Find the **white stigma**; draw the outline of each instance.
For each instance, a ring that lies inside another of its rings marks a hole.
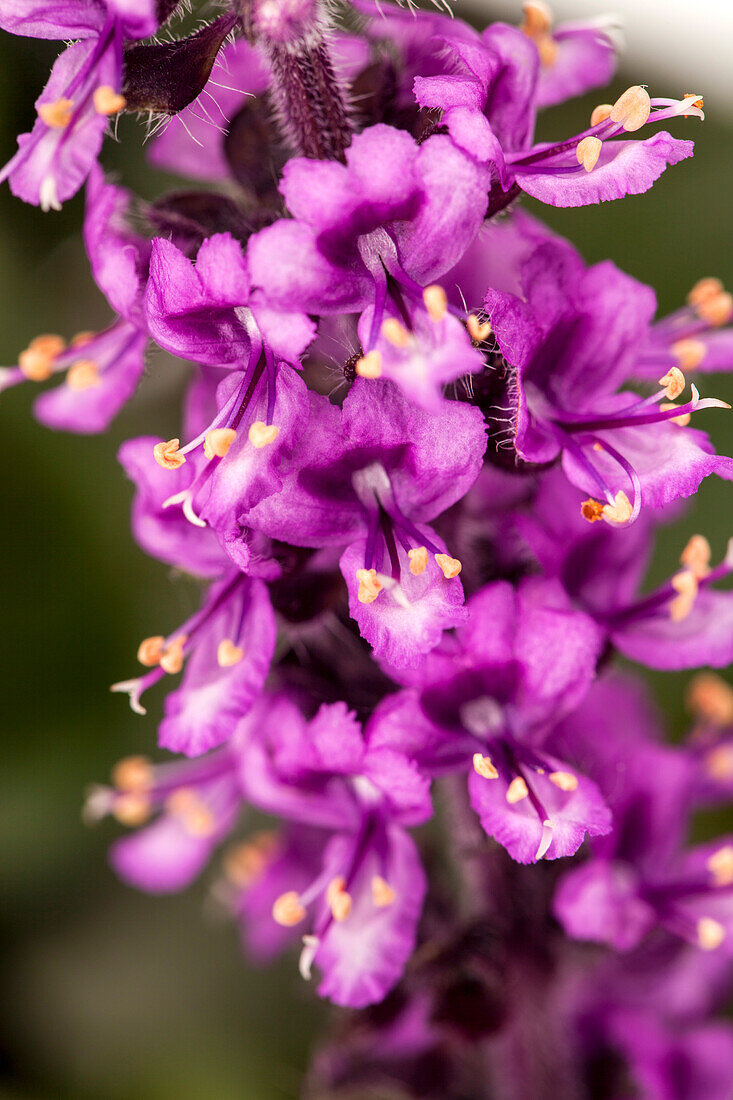
[[[137,678],[129,680],[118,682],[110,686],[110,691],[114,693],[124,693],[128,694],[130,706],[134,713],[145,716],[147,712],[140,702],[141,686],[141,679]]]
[[[59,203],[56,181],[52,175],[46,175],[41,182],[39,190],[39,201],[42,211],[47,212],[51,210],[59,211],[63,208],[60,202]]]

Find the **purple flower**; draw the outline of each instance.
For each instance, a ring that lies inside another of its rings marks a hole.
[[[340,564],[348,585],[351,610],[378,657],[398,667],[412,665],[440,639],[441,631],[464,619],[459,575],[461,563],[449,555],[443,542],[427,524],[459,498],[477,477],[485,445],[483,421],[479,413],[455,402],[445,402],[439,416],[412,407],[391,382],[357,380],[340,409],[312,394],[310,423],[284,477],[281,491],[270,495],[241,517],[243,523],[271,537],[304,546],[348,545]]]
[[[484,300],[506,373],[505,398],[510,403],[513,446],[520,460],[540,464],[552,462],[561,454],[566,475],[578,487],[594,495],[584,506],[585,517],[623,525],[636,518],[643,502],[657,508],[694,493],[703,478],[714,472],[729,479],[733,476],[732,459],[716,456],[706,435],[686,427],[687,414],[708,407],[728,407],[715,399],[701,400],[694,386],[688,403],[663,405],[663,399],[681,395],[686,382],[678,368],[660,380],[661,390],[647,399],[616,390],[631,373],[639,345],[646,342],[655,306],[654,294],[607,262],[586,268],[577,253],[565,243],[549,242],[538,247],[522,267],[523,299],[490,289]]]
[[[497,23],[485,30],[479,43],[447,41],[461,65],[460,73],[416,78],[415,95],[422,108],[442,109],[442,119],[456,144],[480,163],[491,165],[500,185],[491,196],[498,209],[521,191],[554,206],[578,206],[642,193],[650,188],[668,166],[692,155],[693,143],[676,139],[663,131],[641,142],[623,138],[650,122],[656,123],[681,115],[703,117],[700,98],[694,94],[681,100],[653,99],[640,87],[629,88],[613,105],[596,108],[589,128],[562,142],[532,144],[536,108],[574,81],[561,78],[554,89],[546,84],[538,93],[539,55],[531,40],[514,28]]]
[[[322,707],[309,723],[289,700],[283,697],[266,699],[257,719],[264,735],[245,739],[239,772],[244,790],[254,804],[285,819],[326,830],[318,872],[306,888],[295,889],[297,879],[273,902],[273,919],[286,927],[301,926],[307,918],[310,931],[303,938],[300,971],[308,979],[313,964],[322,971],[318,992],[339,1004],[358,1007],[381,1000],[398,979],[412,951],[425,890],[425,878],[417,851],[404,827],[425,821],[432,812],[427,782],[400,753],[365,745],[358,722],[343,704]],[[243,721],[248,725],[256,719],[252,715]]]
[[[36,102],[37,120],[31,133],[18,136],[19,150],[0,172],[0,180],[8,179],[13,193],[46,211],[61,209],[61,204],[76,193],[88,175],[99,153],[109,117],[125,107],[125,99],[120,94],[122,83],[122,38],[143,38],[153,33],[157,25],[154,0],[71,0],[67,3],[44,3],[39,0],[8,0],[0,14],[0,28],[14,33],[42,38],[79,40],[64,51],[55,62],[48,83]]]
[[[586,834],[602,835],[610,831],[610,814],[596,785],[543,747],[550,727],[562,713],[577,704],[592,682],[601,639],[591,620],[570,608],[561,589],[532,579],[515,590],[505,583],[490,585],[468,601],[469,621],[427,656],[417,671],[398,675],[409,689],[386,700],[377,710],[368,731],[370,744],[393,746],[413,757],[427,773],[435,775],[458,769],[469,773],[469,796],[486,832],[505,846],[512,857],[522,863],[574,854]]]

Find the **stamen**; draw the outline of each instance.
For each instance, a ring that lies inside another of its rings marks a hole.
[[[412,337],[406,327],[396,318],[386,318],[381,325],[381,333],[386,340],[396,348],[404,348],[410,345],[412,341]],[[381,355],[380,357],[380,373],[381,371]],[[361,373],[358,368],[357,363],[357,372]]]
[[[187,635],[179,635],[165,648],[159,662],[161,668],[168,674],[176,674],[181,671],[184,661],[184,646],[187,639]]]
[[[301,903],[297,891],[288,891],[277,898],[272,907],[272,916],[277,923],[285,927],[292,927],[301,922],[306,917],[306,910]]]
[[[541,839],[535,856],[536,860],[542,859],[546,854],[552,842],[554,834],[554,822],[548,819],[543,821]]]
[[[691,414],[689,411],[678,416],[670,418],[668,422],[677,425],[675,426],[684,427],[688,426],[691,420]],[[674,403],[662,402],[659,407],[661,412],[666,412],[676,408]]]
[[[342,922],[348,918],[352,908],[352,899],[350,894],[346,890],[346,880],[342,877],[335,877],[329,884],[326,891],[326,899],[333,917],[336,922]]]
[[[255,835],[248,841],[230,847],[225,856],[224,863],[224,872],[228,880],[239,889],[243,889],[249,886],[260,877],[277,846],[277,836],[272,832],[264,831]]]
[[[679,594],[670,602],[669,609],[670,617],[673,622],[679,622],[683,620],[689,615],[693,608],[698,591],[698,581],[694,574],[687,569],[672,577],[670,582],[672,586]]]
[[[468,332],[472,340],[478,343],[482,343],[488,338],[491,333],[491,325],[489,321],[485,321],[481,322],[477,316],[472,313],[467,316],[466,324]]]
[[[460,573],[462,569],[462,564],[460,560],[443,553],[439,553],[435,555],[435,560],[442,572],[445,578],[450,580],[456,578]]]
[[[153,449],[154,458],[159,465],[165,469],[172,470],[180,468],[186,461],[185,455],[181,454],[179,450],[180,441],[177,437],[166,442],[162,442],[155,445]]]
[[[716,886],[725,886],[733,884],[733,846],[729,845],[725,845],[707,859],[706,865],[712,876]]]
[[[112,86],[108,85],[102,85],[96,89],[93,95],[93,102],[95,110],[98,114],[103,115],[110,116],[118,113],[124,109],[127,102],[124,96],[116,92]]]
[[[37,113],[46,126],[53,129],[64,129],[69,123],[72,117],[74,104],[73,100],[62,97],[51,103],[47,103],[40,105],[37,109]]]
[[[147,757],[139,755],[122,758],[112,769],[111,778],[113,785],[119,790],[127,792],[146,792],[150,790],[153,784],[153,769],[151,763]]]
[[[514,804],[529,796],[529,791],[524,778],[520,776],[516,776],[509,785],[506,792],[506,801],[510,804]]]
[[[685,380],[684,375],[678,367],[671,367],[663,377],[658,380],[659,385],[665,387],[665,394],[671,400],[675,399],[685,390]]]
[[[95,332],[88,330],[80,332],[73,336],[69,343],[69,347],[77,348],[82,347],[88,344],[95,338],[96,334]]]
[[[696,282],[688,294],[687,299],[688,304],[693,307],[697,307],[706,301],[716,297],[724,290],[724,286],[721,280],[716,277],[704,277]]]
[[[216,457],[221,458],[225,457],[236,437],[236,431],[230,428],[216,428],[207,433],[204,440],[204,452],[206,459],[211,460]]]
[[[371,884],[372,900],[375,907],[382,908],[388,907],[394,903],[396,896],[394,889],[389,885],[383,877],[376,875],[372,877]]]
[[[72,390],[81,391],[99,385],[100,377],[99,367],[93,360],[87,359],[80,359],[67,370],[66,383]]]
[[[215,831],[216,822],[212,812],[195,791],[188,788],[180,788],[172,793],[166,801],[165,807],[168,812],[181,820],[186,829],[193,837],[208,837]]]
[[[680,368],[684,371],[693,371],[700,365],[706,354],[706,346],[702,341],[694,339],[683,339],[672,344],[671,349],[672,353],[677,357]]]
[[[382,589],[383,585],[377,576],[377,570],[373,569],[360,569],[356,571],[356,577],[359,583],[358,593],[357,594],[359,602],[366,604],[370,604],[374,602]]]
[[[714,327],[719,327],[728,323],[733,312],[733,295],[724,291],[698,304],[695,309],[700,317]]]
[[[487,779],[491,779],[498,778],[499,774],[490,757],[477,752],[473,754],[472,762],[475,772],[480,776]]]
[[[435,284],[427,287],[423,290],[423,301],[431,321],[437,323],[444,319],[447,312],[447,296],[443,287],[439,285]]]
[[[244,651],[242,647],[238,646],[230,639],[224,639],[219,644],[217,650],[217,662],[220,667],[225,668],[231,667],[239,663],[242,659],[244,655]]]
[[[251,424],[248,434],[249,441],[256,449],[261,449],[269,445],[275,441],[279,435],[280,429],[277,425],[269,425],[261,421],[256,421]]]
[[[530,37],[547,33],[552,27],[553,19],[552,12],[548,4],[542,0],[525,0],[522,6],[524,15],[524,19],[520,29]]]
[[[727,744],[721,744],[707,753],[704,762],[705,769],[712,779],[723,782],[733,779],[733,745]]]
[[[65,342],[59,335],[45,334],[35,338],[24,351],[19,354],[18,361],[19,368],[28,380],[39,382],[47,380],[53,372],[52,364],[54,359],[64,350]]]
[[[112,808],[112,814],[120,824],[130,827],[137,827],[148,821],[151,815],[151,806],[150,799],[142,793],[134,792],[129,792],[116,799]]]
[[[640,129],[647,121],[651,112],[651,101],[647,90],[640,86],[631,86],[615,102],[609,116],[613,122],[622,124],[625,131],[632,132]]]
[[[581,503],[581,514],[586,521],[593,523],[600,521],[603,517],[603,511],[604,505],[599,501],[593,498],[588,498]]]
[[[721,945],[726,936],[725,929],[721,923],[713,918],[709,917],[701,917],[697,923],[697,936],[699,945],[702,949],[707,951],[716,949]]]
[[[703,579],[710,571],[711,550],[709,542],[704,536],[698,534],[691,536],[680,557],[680,563],[688,568],[698,580]]]
[[[576,156],[578,163],[582,165],[586,172],[590,172],[596,166],[602,150],[602,142],[597,136],[589,135],[582,139],[578,144],[576,148]]]
[[[302,942],[303,946],[301,952],[298,966],[301,977],[306,981],[310,981],[311,977],[312,965],[320,943],[318,936],[306,934],[302,938]]]
[[[733,689],[719,676],[711,672],[704,672],[695,676],[688,686],[686,697],[687,708],[701,718],[717,726],[722,727],[733,723]],[[733,749],[730,757],[733,761]]]
[[[427,566],[428,558],[428,552],[426,547],[422,546],[417,548],[412,548],[408,550],[408,556],[410,560],[410,572],[416,576],[423,574]]]
[[[571,792],[576,790],[578,786],[578,779],[576,775],[566,771],[555,771],[548,775],[549,780],[557,787],[564,792]]]
[[[356,374],[363,378],[372,379],[379,378],[382,373],[382,357],[379,351],[373,350],[357,360],[355,367]]]
[[[590,127],[592,128],[609,119],[614,105],[607,103],[596,105],[590,117]]]

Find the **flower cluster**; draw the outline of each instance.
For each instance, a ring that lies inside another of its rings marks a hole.
[[[713,1100],[728,1096],[733,1035],[707,1018],[725,986],[733,957],[733,837],[689,844],[692,815],[733,792],[733,691],[708,672],[690,686],[695,732],[684,745],[666,745],[642,683],[612,665],[615,653],[653,669],[723,668],[733,662],[733,555],[695,535],[658,589],[641,591],[657,527],[675,518],[708,474],[733,480],[733,465],[690,420],[695,412],[725,405],[690,381],[733,367],[733,298],[714,277],[698,280],[681,310],[657,320],[655,294],[608,261],[589,267],[571,245],[521,209],[522,192],[553,206],[578,206],[643,193],[693,146],[656,125],[703,114],[700,95],[658,99],[634,85],[560,143],[535,140],[538,112],[609,81],[616,65],[611,26],[600,21],[556,26],[542,0],[526,0],[521,26],[494,23],[481,33],[450,15],[353,0],[343,29],[334,28],[323,0],[240,0],[186,36],[171,0],[5,0],[0,26],[14,33],[69,40],[36,104],[37,121],[1,174],[22,199],[53,210],[86,183],[84,237],[92,271],[115,316],[104,332],[34,338],[0,385],[65,377],[36,401],[39,420],[78,433],[102,431],[139,386],[150,341],[193,365],[178,438],[132,438],[118,456],[134,487],[133,534],[145,552],[199,581],[201,610],[139,644],[141,674],[114,685],[141,715],[149,689],[171,680],[157,742],[177,759],[126,758],[88,797],[87,814],[139,828],[113,844],[111,862],[122,879],[153,894],[181,890],[227,841],[215,887],[256,959],[298,944],[300,974],[337,1005],[369,1009],[315,1061],[313,1096],[391,1080],[412,1096],[627,1096]],[[196,182],[146,203],[106,178],[97,160],[108,123],[126,111],[168,122],[151,145],[151,161]],[[438,827],[412,835],[438,808]]]

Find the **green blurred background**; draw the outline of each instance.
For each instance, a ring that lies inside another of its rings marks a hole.
[[[151,750],[158,712],[139,719],[106,685],[134,673],[136,644],[144,636],[167,631],[195,606],[196,593],[134,547],[128,529],[130,490],[114,458],[121,440],[145,432],[175,436],[183,370],[160,354],[133,402],[103,438],[53,434],[32,420],[33,385],[16,388],[0,398],[0,447],[3,538],[0,576],[3,761],[0,777],[0,879],[2,883],[3,983],[0,1031],[0,1099],[65,1100],[277,1100],[295,1096],[309,1047],[326,1013],[299,978],[292,957],[265,971],[253,969],[240,956],[236,929],[214,911],[206,879],[183,897],[152,900],[118,884],[106,865],[106,847],[119,828],[107,823],[89,831],[79,821],[85,784],[105,778],[117,757]],[[679,121],[674,132],[698,139],[696,158],[669,171],[648,195],[584,210],[542,210],[542,217],[577,244],[590,262],[608,257],[657,289],[662,313],[675,309],[695,279],[713,273],[733,284],[730,244],[733,132],[720,105],[706,95],[707,122]],[[10,364],[38,332],[72,333],[106,324],[109,313],[89,274],[80,236],[82,204],[78,196],[59,214],[44,214],[13,199],[5,185],[0,190],[0,362]],[[1,36],[0,162],[13,154],[16,136],[32,123],[34,102],[56,52],[55,44]],[[698,529],[709,535],[717,559],[732,531],[729,487],[709,480],[684,523],[662,535],[654,571],[661,577],[673,569],[687,535]],[[144,167],[143,130],[130,120],[122,120],[119,146],[107,142],[103,162],[143,195],[150,198],[173,181]],[[646,78],[632,70],[620,77],[609,95],[593,95],[543,117],[539,137],[561,137],[582,127],[593,105]],[[656,675],[652,682],[677,734],[684,724],[682,697],[686,677]],[[698,425],[709,428],[721,451],[733,452],[730,414],[702,413]],[[710,379],[703,391],[733,400],[733,384]],[[684,92],[672,78],[661,94]]]

